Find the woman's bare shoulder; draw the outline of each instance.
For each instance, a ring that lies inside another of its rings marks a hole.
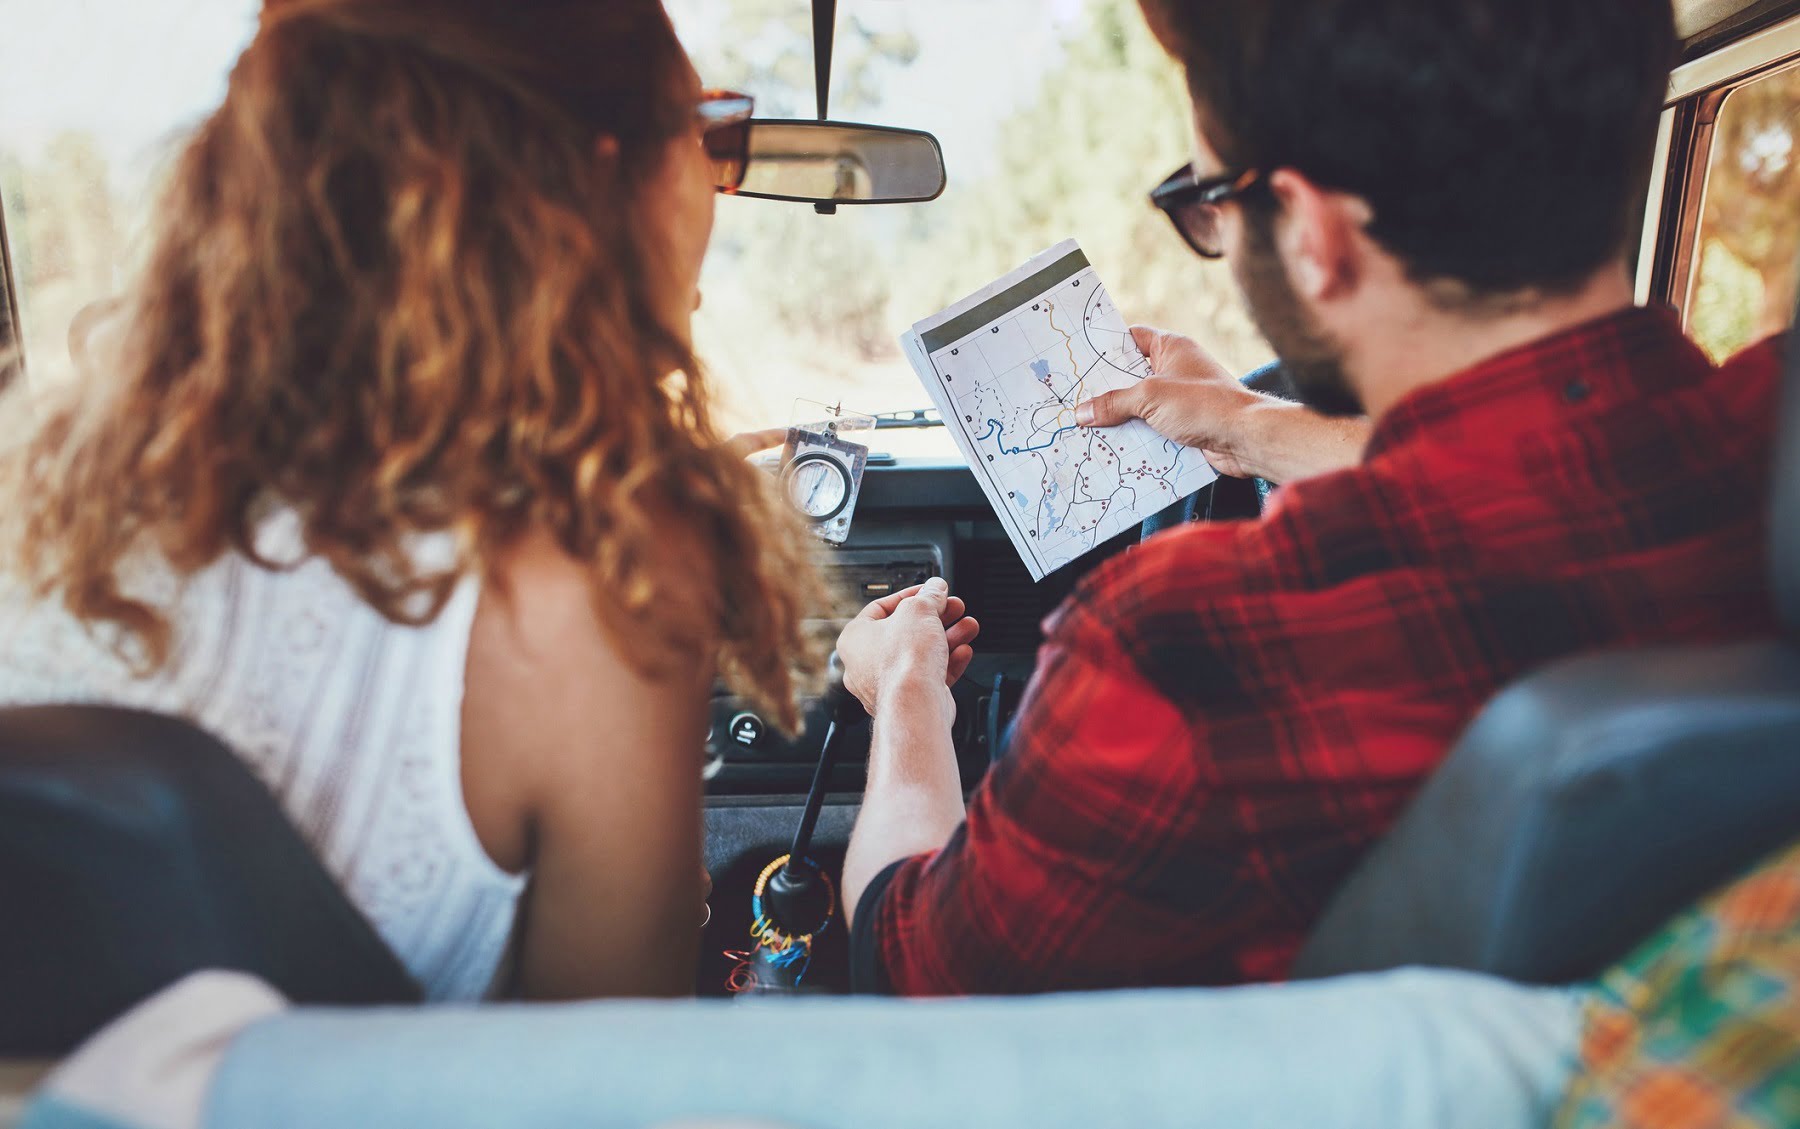
[[[596,604],[591,571],[547,534],[527,534],[491,566],[471,632],[463,712],[464,787],[470,814],[494,860],[516,871],[529,863],[535,831],[556,809],[630,769],[637,756],[661,756],[668,745],[704,741],[705,707],[712,678],[710,655],[675,668],[646,669],[644,654],[631,654],[632,636],[608,624]],[[655,652],[655,641],[644,639],[645,654]],[[666,568],[683,568],[672,552]]]
[[[507,629],[501,648],[515,662],[533,666],[551,663],[560,673],[590,677],[616,667],[618,673],[641,671],[659,651],[659,640],[632,635],[623,625],[609,624],[598,602],[591,566],[567,552],[548,531],[536,530],[526,533],[500,555],[489,570],[488,614]],[[663,589],[663,599],[687,601],[703,598],[714,588],[710,556],[690,533],[672,528],[646,569]],[[585,669],[569,670],[571,660],[586,660]]]

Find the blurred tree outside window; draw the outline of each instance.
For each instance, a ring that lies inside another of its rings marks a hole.
[[[1721,106],[1715,124],[1697,237],[1695,277],[1689,291],[1687,318],[1690,333],[1717,361],[1789,326],[1800,298],[1800,64],[1762,76],[1731,92]]]
[[[228,71],[254,30],[259,0],[0,0],[0,107],[0,189],[17,292],[27,373],[34,382],[69,374],[71,329],[93,322],[107,300],[117,296],[146,246],[157,184],[179,142],[223,97]]]

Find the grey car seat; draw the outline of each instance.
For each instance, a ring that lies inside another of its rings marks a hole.
[[[1781,400],[1773,498],[1771,567],[1784,637],[1766,642],[1592,655],[1556,664],[1506,689],[1483,710],[1389,835],[1362,864],[1332,902],[1295,966],[1296,976],[1313,977],[1418,964],[1466,968],[1531,982],[1567,982],[1591,975],[1623,956],[1662,921],[1774,849],[1800,838],[1800,350],[1789,345]]]
[[[387,946],[342,894],[266,789],[227,748],[195,727],[169,717],[102,706],[0,709],[0,1058],[46,1058],[60,1055],[131,1006],[192,971],[218,967],[256,973],[295,1000],[324,1003],[415,1002],[420,992]]]

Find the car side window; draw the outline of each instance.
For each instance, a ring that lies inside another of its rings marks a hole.
[[[37,4],[26,22],[30,33],[0,37],[0,104],[8,108],[0,124],[0,186],[27,373],[34,382],[70,372],[69,334],[123,288],[143,248],[158,183],[178,142],[222,98],[228,70],[254,31],[260,0],[181,0],[147,5],[140,0],[89,0],[79,4]]]
[[[1692,336],[1717,360],[1786,328],[1793,318],[1800,281],[1800,63],[1761,76],[1731,91],[1718,109],[1706,165],[1692,283],[1687,290],[1686,320]]]

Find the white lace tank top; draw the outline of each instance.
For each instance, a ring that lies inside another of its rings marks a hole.
[[[105,642],[109,633],[90,631],[59,607],[31,600],[11,578],[0,576],[0,705],[98,703],[146,709],[187,718],[231,747],[272,791],[305,840],[433,1001],[474,1000],[491,993],[506,955],[525,878],[502,871],[486,854],[465,811],[460,774],[460,719],[465,662],[479,585],[466,579],[434,623],[417,628],[394,625],[372,609],[321,560],[309,560],[290,571],[266,571],[234,553],[178,586],[165,570],[150,569],[127,589],[165,609],[175,631],[172,659],[152,676],[138,679]]]

